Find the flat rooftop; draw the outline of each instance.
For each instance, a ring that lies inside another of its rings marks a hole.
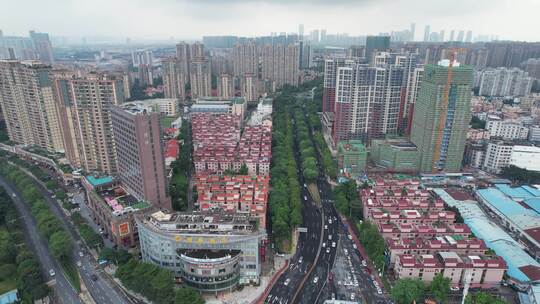
[[[86,176],[86,180],[94,187],[99,186],[113,182],[113,178],[111,176],[97,177],[90,175],[91,176]]]

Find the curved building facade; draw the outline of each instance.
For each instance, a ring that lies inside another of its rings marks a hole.
[[[260,246],[266,238],[266,232],[257,228],[257,218],[243,213],[208,212],[168,213],[159,211],[136,216],[139,235],[141,253],[143,261],[155,264],[171,270],[176,278],[188,285],[201,291],[212,292],[232,289],[237,285],[258,284],[261,270],[260,259]]]

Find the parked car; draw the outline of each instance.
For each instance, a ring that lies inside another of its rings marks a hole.
[[[55,275],[55,271],[52,269],[49,270],[49,275],[52,277],[56,276]]]
[[[286,285],[287,287],[290,282],[290,280],[291,279],[287,278],[284,283],[285,287]]]

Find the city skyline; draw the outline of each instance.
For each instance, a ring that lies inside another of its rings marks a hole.
[[[540,41],[540,33],[534,30],[535,12],[540,10],[540,1],[526,0],[518,6],[507,0],[489,1],[485,0],[471,2],[464,0],[451,2],[416,0],[399,3],[388,1],[361,1],[343,0],[330,2],[305,0],[292,3],[280,0],[262,0],[258,1],[234,0],[216,2],[208,0],[195,2],[162,0],[157,3],[117,1],[111,3],[100,0],[91,3],[61,0],[54,5],[33,0],[4,3],[0,17],[4,22],[4,35],[25,35],[32,29],[48,33],[56,37],[82,37],[86,36],[121,37],[139,40],[200,39],[205,35],[220,35],[227,34],[247,36],[267,35],[273,32],[297,33],[299,23],[304,25],[304,34],[308,36],[311,30],[324,29],[329,33],[347,33],[351,35],[368,35],[409,28],[409,23],[416,23],[415,40],[422,40],[424,26],[429,24],[433,31],[471,31],[476,35],[494,35],[506,40]],[[131,22],[134,20],[144,20],[144,22]],[[391,12],[400,12],[396,16]]]

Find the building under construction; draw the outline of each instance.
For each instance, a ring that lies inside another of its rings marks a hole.
[[[460,66],[459,62],[448,60],[441,60],[438,65],[426,65],[422,83],[415,105],[410,139],[417,146],[420,155],[419,164],[419,172],[425,172],[442,171],[451,172],[460,171],[462,164],[466,135],[471,117],[470,103],[471,99],[471,87],[473,80],[473,66]]]

